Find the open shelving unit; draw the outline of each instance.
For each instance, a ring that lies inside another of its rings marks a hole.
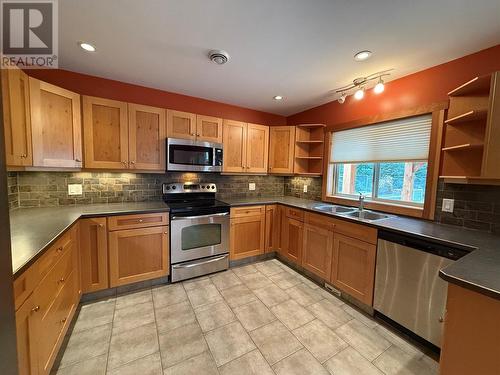
[[[322,124],[302,124],[296,126],[295,147],[294,174],[314,177],[315,176],[321,176],[323,172],[324,137],[324,133],[326,125]]]
[[[500,168],[498,168],[498,162],[500,155],[500,101],[499,72],[475,78],[449,92],[449,106],[444,128],[440,177],[444,178],[446,182],[467,183],[483,183],[500,178]]]

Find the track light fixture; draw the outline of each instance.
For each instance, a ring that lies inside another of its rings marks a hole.
[[[379,82],[375,85],[374,89],[374,93],[377,94],[379,94],[383,92],[385,88],[382,78],[383,77],[380,77]]]
[[[364,98],[365,92],[367,87],[366,86],[370,84],[370,82],[378,79],[378,82],[373,89],[375,94],[380,94],[385,90],[383,78],[385,76],[389,76],[394,69],[390,69],[371,74],[365,77],[361,77],[354,79],[352,83],[348,85],[334,89],[335,93],[340,94],[340,97],[337,99],[338,103],[342,104],[346,101],[347,96],[353,94],[355,99],[360,100]]]
[[[344,91],[338,99],[338,103],[343,104],[345,102],[347,95]]]

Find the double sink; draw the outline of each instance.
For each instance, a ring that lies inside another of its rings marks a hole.
[[[311,207],[315,210],[327,213],[337,214],[342,216],[354,218],[365,221],[372,222],[387,219],[391,217],[390,215],[383,214],[367,210],[360,210],[356,208],[347,207],[335,205],[327,204],[318,204],[318,205]]]

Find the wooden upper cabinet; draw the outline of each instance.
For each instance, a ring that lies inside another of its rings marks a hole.
[[[129,168],[143,170],[153,170],[160,171],[166,169],[165,138],[165,110],[160,108],[153,107],[135,104],[128,104],[129,122]]]
[[[196,138],[196,115],[192,113],[178,111],[172,110],[167,110],[167,137],[172,138],[190,139],[195,140]]]
[[[223,142],[224,146],[223,167],[223,172],[235,172],[240,173],[245,172],[247,164],[247,124],[245,123],[232,120],[224,120],[223,127]]]
[[[6,154],[6,164],[9,166],[31,166],[33,162],[32,159],[32,144],[31,123],[29,93],[29,80],[27,75],[20,69],[1,69],[3,106],[4,130]]]
[[[333,232],[323,228],[308,223],[304,224],[302,256],[302,266],[306,269],[325,280],[330,280],[332,260],[333,244]]]
[[[108,273],[108,256],[107,237],[106,218],[91,218],[80,220],[79,224],[80,248],[80,262],[82,287],[83,293],[87,293],[109,288]]]
[[[64,89],[30,77],[29,80],[32,135],[33,143],[33,166],[42,167],[71,167],[78,168],[82,167],[81,113],[80,108],[80,95]]]
[[[253,173],[267,173],[268,165],[268,160],[269,128],[268,126],[253,124],[247,124],[247,147],[246,168],[246,172]]]
[[[269,158],[269,172],[279,174],[293,174],[294,170],[294,158],[295,126],[271,126],[270,131]]]
[[[222,143],[223,139],[222,135],[223,129],[222,122],[224,121],[220,118],[215,117],[200,115],[196,115],[196,140],[201,141],[213,142],[218,143]]]
[[[121,169],[128,169],[129,164],[128,145],[128,126],[127,103],[95,97],[83,96],[83,105],[84,138],[85,154],[85,168],[92,168]]]

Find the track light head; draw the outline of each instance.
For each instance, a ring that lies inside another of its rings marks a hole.
[[[345,102],[347,95],[344,91],[338,99],[338,103],[340,104],[343,104]]]

